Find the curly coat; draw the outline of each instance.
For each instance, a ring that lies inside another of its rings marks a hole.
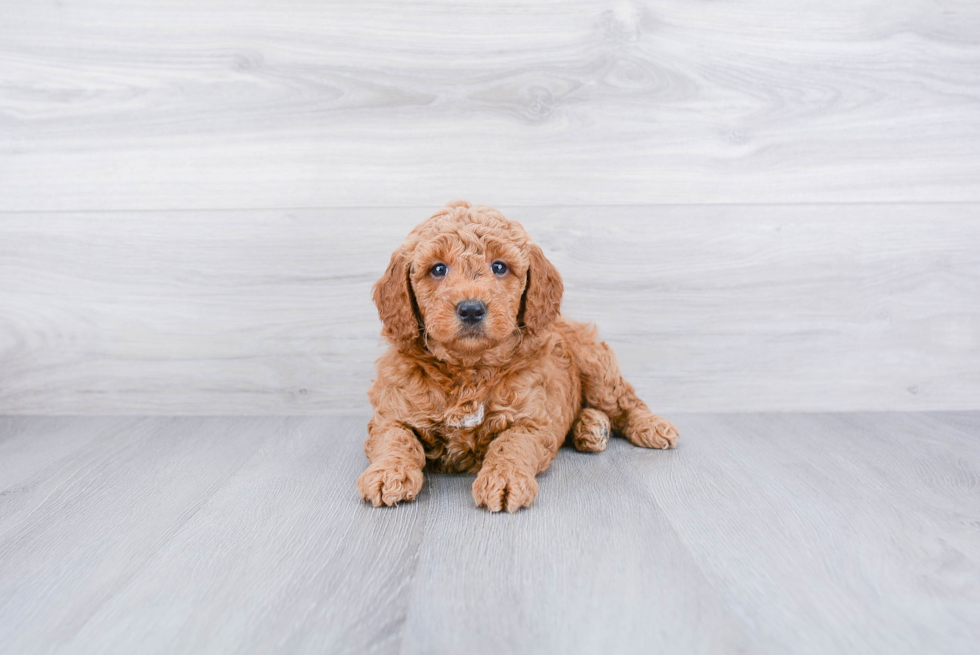
[[[422,488],[423,470],[478,473],[471,489],[477,506],[512,512],[530,505],[538,493],[536,474],[546,470],[569,434],[578,451],[604,451],[612,428],[638,447],[673,448],[679,433],[671,422],[650,412],[621,374],[612,350],[597,338],[596,329],[564,318],[559,313],[564,286],[558,272],[520,226],[492,208],[455,200],[415,228],[392,256],[387,271],[374,287],[374,298],[390,348],[377,362],[378,375],[368,393],[375,412],[369,423],[365,451],[370,463],[357,482],[362,497],[377,506],[413,500]],[[476,325],[463,321],[458,308],[462,301],[482,301],[486,313]]]

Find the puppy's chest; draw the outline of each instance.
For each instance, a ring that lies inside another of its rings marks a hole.
[[[427,462],[430,469],[449,472],[475,472],[479,469],[489,444],[502,427],[499,415],[488,395],[460,389],[458,395],[447,397],[445,406],[434,412],[427,425],[418,432],[426,453]]]

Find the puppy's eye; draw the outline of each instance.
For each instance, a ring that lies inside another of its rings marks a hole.
[[[448,272],[448,266],[445,264],[440,262],[433,265],[430,270],[431,275],[436,278],[440,278],[444,277]]]
[[[494,274],[500,276],[506,274],[508,270],[507,266],[504,262],[500,261],[496,261],[490,266]]]

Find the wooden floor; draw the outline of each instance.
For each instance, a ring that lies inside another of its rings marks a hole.
[[[617,438],[603,455],[584,455],[565,448],[541,481],[539,498],[531,509],[509,516],[477,511],[470,496],[471,476],[432,475],[416,503],[376,510],[356,498],[355,480],[363,466],[364,418],[0,418],[0,653],[337,653],[674,652],[737,653],[976,653],[980,647],[980,413],[817,414],[678,415],[683,444],[672,452],[640,450]]]

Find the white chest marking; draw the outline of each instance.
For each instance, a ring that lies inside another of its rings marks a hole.
[[[476,411],[468,414],[464,415],[458,424],[450,424],[454,427],[472,428],[478,426],[483,422],[485,409],[484,404],[481,403]]]

